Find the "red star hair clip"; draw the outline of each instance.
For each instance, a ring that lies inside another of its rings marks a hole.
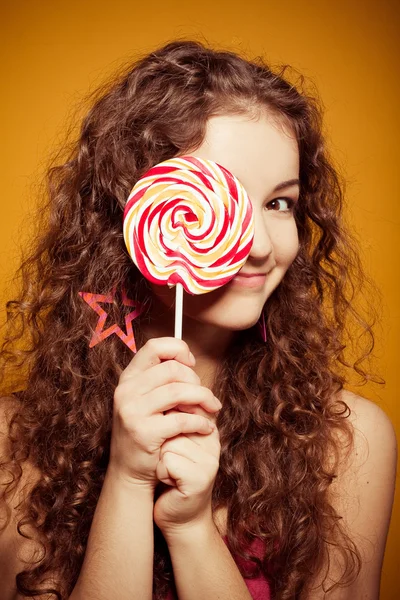
[[[126,333],[115,323],[110,326],[105,330],[103,328],[105,324],[108,314],[100,305],[100,303],[112,304],[115,297],[116,289],[105,295],[82,292],[78,293],[83,299],[99,316],[95,331],[90,342],[89,347],[91,348],[111,335],[116,334],[135,354],[137,350],[132,325],[132,321],[140,315],[143,311],[143,305],[128,298],[125,291],[122,292],[122,301],[124,306],[133,307],[135,309],[125,316],[125,321]]]

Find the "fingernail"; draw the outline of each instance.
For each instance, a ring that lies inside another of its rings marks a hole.
[[[189,358],[192,365],[194,366],[196,362],[194,355],[193,356],[192,352],[189,352]]]

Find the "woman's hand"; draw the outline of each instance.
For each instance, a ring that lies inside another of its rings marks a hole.
[[[208,388],[201,386],[199,378],[192,369],[194,360],[186,343],[174,338],[150,339],[138,352],[121,375],[114,396],[112,435],[111,440],[109,470],[131,483],[148,486],[154,490],[158,482],[156,471],[160,458],[160,449],[164,442],[181,434],[198,434],[199,438],[210,433],[213,427],[211,421],[204,415],[217,412],[221,406],[219,402]],[[174,408],[190,411],[196,404],[204,410],[204,414],[189,414],[178,410],[167,412]]]
[[[161,447],[160,461],[157,467],[156,473],[159,480],[172,487],[165,489],[155,503],[153,515],[154,521],[166,537],[171,533],[188,528],[194,524],[212,524],[212,514],[211,501],[213,485],[219,468],[220,446],[218,428],[207,435],[189,434],[183,434],[168,440]],[[190,407],[186,409],[201,415],[205,412],[199,407]],[[172,409],[169,414],[177,412]]]

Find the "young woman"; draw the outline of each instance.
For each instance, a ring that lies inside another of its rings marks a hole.
[[[77,144],[66,162],[49,171],[49,200],[34,250],[22,266],[23,288],[18,299],[8,303],[8,327],[2,352],[3,366],[0,570],[1,600],[14,600],[28,597],[79,600],[174,598],[181,600],[228,599],[377,599],[393,498],[397,442],[389,419],[377,405],[346,390],[345,334],[350,321],[371,332],[351,303],[353,291],[362,278],[359,262],[341,220],[342,193],[336,173],[326,154],[317,104],[260,61],[250,62],[232,53],[215,51],[195,42],[173,42],[143,58],[99,96],[84,121]],[[228,285],[200,296],[184,295],[184,341],[172,338],[174,290],[149,284],[132,263],[122,239],[122,213],[131,188],[151,166],[183,154],[210,159],[229,169],[246,188],[254,208],[255,238],[245,266]],[[122,324],[128,311],[123,294],[147,307],[133,323],[138,352],[134,355],[116,334],[88,348],[99,317],[78,292],[106,295],[114,291],[114,301],[101,304],[108,314],[107,325]],[[360,365],[368,350],[352,366],[362,376],[368,377]],[[259,320],[265,323],[265,339],[260,335]]]

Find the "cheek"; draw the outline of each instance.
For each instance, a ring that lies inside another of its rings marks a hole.
[[[275,258],[278,264],[289,266],[293,262],[297,255],[299,248],[299,243],[297,227],[294,220],[278,233],[277,231],[273,242],[275,253]]]

